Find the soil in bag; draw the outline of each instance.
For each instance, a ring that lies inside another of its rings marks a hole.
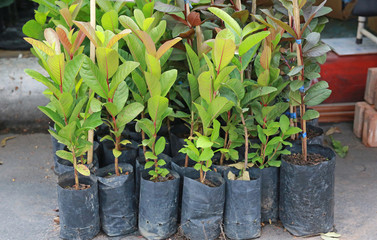
[[[139,215],[139,231],[146,239],[166,239],[175,233],[177,230],[179,184],[180,178],[177,172],[171,171],[165,178],[161,179],[157,182],[149,180],[150,176],[147,170],[142,172],[140,188]]]
[[[64,239],[77,239],[84,240],[91,239],[99,233],[100,229],[99,209],[98,200],[98,186],[96,177],[92,175],[88,177],[80,175],[79,180],[81,190],[76,190],[73,188],[74,184],[74,174],[72,170],[71,172],[67,172],[59,176],[57,189],[58,191],[59,216],[60,220],[60,237]]]
[[[308,145],[308,161],[304,162],[300,156],[301,146],[294,145],[291,149],[292,155],[287,155],[283,156],[281,168],[280,187],[280,211],[279,216],[285,228],[294,235],[299,236],[304,236],[327,232],[333,230],[334,220],[334,181],[335,159],[335,153],[329,148],[324,147],[320,145]],[[319,154],[320,159],[316,158]]]
[[[120,163],[119,166],[121,169],[121,176],[116,176],[115,171],[114,164],[105,167],[100,169],[96,172],[98,179],[100,215],[102,230],[109,236],[118,236],[132,233],[137,230],[137,209],[135,195],[135,185],[133,168],[130,164],[124,163]]]
[[[250,170],[248,170],[250,176],[250,180],[230,180],[227,176],[228,172],[230,171],[238,177],[240,170],[234,168],[230,168],[224,173],[226,184],[226,194],[224,218],[224,231],[228,238],[235,239],[249,239],[259,237],[261,232],[261,182],[260,173],[256,172],[254,173]]]
[[[212,183],[214,187],[208,186],[198,181],[199,177],[199,171],[185,173],[182,197],[181,224],[181,228],[184,235],[190,239],[196,240],[203,239],[214,240],[221,234],[221,225],[223,220],[223,216],[225,199],[225,181],[220,174],[212,171],[207,172],[206,179]]]

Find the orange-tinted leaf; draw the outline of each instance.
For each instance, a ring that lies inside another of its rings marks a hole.
[[[42,42],[31,38],[25,37],[24,40],[31,44],[34,47],[39,49],[48,55],[51,56],[55,55],[55,51],[44,43]]]
[[[80,29],[90,40],[97,48],[98,46],[98,39],[96,35],[95,30],[90,24],[89,22],[73,21]]]
[[[264,70],[265,69],[269,69],[269,66],[271,58],[271,49],[269,45],[265,44],[264,48],[261,54],[260,61],[260,63]]]
[[[56,27],[56,32],[60,40],[60,41],[65,49],[66,49],[66,51],[70,53],[71,51],[72,45],[67,36],[66,30],[65,32],[64,29],[60,28],[61,27]]]
[[[85,176],[90,176],[90,170],[83,164],[79,164],[76,166],[76,170],[81,174]]]
[[[172,47],[177,43],[183,39],[179,37],[168,41],[167,41],[162,45],[161,46],[158,50],[156,54],[156,58],[159,59]]]
[[[68,8],[62,8],[64,9],[60,9],[60,14],[62,15],[66,22],[69,27],[71,27],[73,25],[72,18],[71,14]]]
[[[146,32],[139,30],[135,31],[137,32],[143,42],[148,53],[154,56],[156,56],[156,51],[155,44],[152,39]]]
[[[188,16],[188,21],[192,27],[193,27],[197,26],[201,24],[200,14],[197,12],[191,12]]]
[[[126,36],[131,33],[131,30],[130,29],[126,29],[122,31],[113,37],[112,38],[109,42],[106,47],[109,48],[110,48],[117,42],[122,38]]]
[[[71,49],[71,53],[73,54],[77,51],[81,44],[84,40],[86,36],[85,35],[80,29],[75,40],[74,45],[73,43],[73,48]]]

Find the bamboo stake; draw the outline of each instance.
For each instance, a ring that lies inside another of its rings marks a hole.
[[[96,19],[96,0],[90,0],[90,22],[91,26],[95,29]],[[92,163],[93,159],[93,145],[94,135],[94,131],[92,128],[88,133],[88,141],[92,143],[92,145],[89,151],[88,152],[87,163],[90,164]],[[93,62],[95,62],[95,47],[93,43],[91,41],[90,44],[90,57]],[[89,95],[91,95],[91,91],[93,90],[89,90]],[[91,109],[89,109],[90,113],[92,113]]]
[[[307,146],[306,125],[306,121],[302,119],[305,113],[305,108],[304,99],[305,93],[301,91],[301,109],[300,109],[302,133],[303,134],[302,139],[302,154],[305,162],[307,159]],[[295,31],[299,40],[300,39],[301,42],[301,36],[300,15],[300,11],[298,3],[298,0],[293,0],[294,21]],[[303,65],[302,58],[302,51],[300,43],[296,43],[297,62],[297,66],[301,66]],[[299,76],[299,80],[304,81],[303,74],[303,70]]]

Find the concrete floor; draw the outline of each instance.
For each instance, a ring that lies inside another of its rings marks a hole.
[[[0,147],[0,185],[0,240],[32,240],[59,239],[59,226],[52,221],[58,214],[53,210],[57,208],[56,177],[51,168],[53,163],[51,149],[50,136],[46,134],[21,135],[17,134],[0,135],[0,141],[6,137],[17,136],[7,142],[5,147]],[[377,240],[377,149],[364,147],[359,140],[352,134],[352,123],[342,123],[324,125],[325,130],[331,126],[337,126],[342,130],[342,134],[335,134],[334,138],[349,146],[349,153],[345,159],[338,158],[336,169],[335,202],[335,217],[336,231],[342,235],[341,240]],[[263,230],[260,240],[277,240],[300,239],[291,235],[281,227],[273,225],[267,225]],[[113,239],[143,239],[139,236],[107,238],[103,233],[94,238],[98,240]],[[319,237],[304,238],[311,240],[322,239]]]

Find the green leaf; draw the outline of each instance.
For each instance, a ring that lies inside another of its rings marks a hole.
[[[141,103],[135,102],[125,106],[118,115],[116,121],[117,124],[120,128],[133,120],[144,110],[144,106]]]
[[[136,120],[137,122],[136,127],[138,127],[142,129],[150,138],[152,138],[155,130],[154,127],[153,122],[150,120],[146,118],[144,118],[140,120]]]
[[[94,129],[103,123],[101,119],[101,112],[97,112],[92,114],[84,121],[84,125],[83,123],[82,128],[89,129]]]
[[[257,127],[258,137],[263,144],[266,144],[267,140],[266,136],[263,131],[263,130],[259,124]]]
[[[109,30],[115,32],[116,28],[117,30],[119,26],[118,21],[118,13],[114,10],[110,10],[112,11],[105,12],[101,19],[102,26],[105,30]]]
[[[163,120],[161,118],[165,112],[168,108],[168,99],[164,97],[158,96],[153,96],[155,97],[151,97],[148,101],[148,111],[151,118],[153,122],[159,121]]]
[[[100,142],[104,142],[102,141],[107,140],[114,142],[115,143],[114,139],[109,135],[106,135],[100,139]]]
[[[200,155],[198,159],[200,161],[206,161],[211,160],[214,155],[214,153],[212,149],[210,148],[205,148]]]
[[[242,56],[248,52],[251,48],[260,42],[267,37],[271,33],[268,31],[263,31],[249,36],[244,40],[241,43],[239,47],[239,55]]]
[[[309,106],[313,106],[317,105],[321,103],[325,100],[331,95],[332,91],[329,89],[320,89],[322,90],[310,91],[306,94],[306,95],[304,99],[306,105]]]
[[[149,161],[145,163],[144,169],[148,169],[152,167],[154,165],[154,161]]]
[[[52,75],[50,76],[55,82],[57,84],[61,86],[63,84],[63,80],[65,67],[64,55],[63,53],[52,56],[49,56],[47,60],[47,63]]]
[[[76,170],[81,174],[85,176],[90,176],[90,171],[87,166],[86,166],[83,164],[79,164],[76,166]]]
[[[125,104],[127,101],[129,93],[129,90],[127,85],[126,82],[122,81],[118,86],[113,97],[113,102],[116,106],[118,110],[117,114],[124,108]]]
[[[270,10],[265,9],[261,9],[261,11],[265,14],[273,21],[281,27],[291,35],[295,38],[297,38],[297,34],[295,32],[289,25],[274,17],[273,17],[269,11]]]
[[[64,121],[60,115],[49,108],[44,106],[39,106],[38,108],[47,116],[52,120],[61,128],[65,125]]]
[[[285,133],[285,135],[289,135],[287,136],[291,135],[296,134],[302,131],[300,128],[296,127],[290,127]]]
[[[102,102],[97,99],[98,98],[93,98],[90,103],[90,107],[93,112],[98,112],[102,110]]]
[[[122,152],[116,149],[112,149],[114,150],[112,151],[115,158],[119,158],[122,153]]]
[[[287,75],[291,77],[296,75],[300,73],[304,66],[303,65],[301,66],[296,66],[292,69],[290,71]]]
[[[308,110],[307,110],[302,118],[304,120],[308,121],[319,117],[319,115],[320,115],[318,111],[310,109]]]
[[[280,117],[279,124],[282,132],[284,133],[288,130],[290,123],[290,122],[287,116],[285,115],[283,115]]]
[[[233,70],[237,67],[235,66],[226,66],[220,71],[214,82],[214,91],[218,91],[221,86],[224,82],[229,79],[229,76]]]
[[[139,65],[139,63],[131,61],[127,61],[118,67],[118,68],[110,84],[109,98],[113,98],[113,96],[119,84],[125,80],[128,75],[136,69]]]
[[[212,101],[213,95],[213,91],[212,80],[211,75],[209,71],[207,71],[202,73],[201,73],[198,78],[199,88],[200,96],[208,103],[210,103]]]
[[[245,94],[245,96],[243,100],[242,101],[242,106],[247,105],[253,100],[258,97],[267,95],[276,91],[277,89],[274,87],[267,86],[265,87],[259,87]]]
[[[104,104],[104,106],[111,115],[115,117],[118,114],[119,110],[115,104],[111,102],[108,102]]]
[[[245,95],[245,89],[240,80],[236,79],[229,79],[225,84],[225,86],[232,90],[236,95],[239,101],[243,99]]]
[[[148,72],[145,72],[144,74],[145,78],[150,94],[152,97],[156,96],[160,96],[162,91],[161,88],[160,76],[156,76]]]
[[[161,79],[161,96],[165,97],[168,92],[169,92],[175,81],[177,77],[177,71],[176,69],[172,69],[172,70],[167,71],[163,73],[162,72]]]
[[[56,155],[61,158],[67,160],[71,162],[73,162],[73,154],[70,152],[63,150],[58,150],[57,152],[56,150]]]
[[[220,71],[230,63],[234,55],[236,48],[235,41],[227,36],[230,35],[222,32],[230,32],[229,30],[225,29],[224,28],[216,37],[214,47],[212,53],[213,61],[215,65],[215,67],[218,73]],[[225,35],[227,35],[223,38],[219,36]],[[231,33],[230,34],[233,36]]]
[[[228,111],[233,107],[234,103],[230,101],[224,97],[216,97],[210,104],[208,108],[208,112],[209,112],[211,116],[211,120],[215,119],[221,114]]]
[[[39,39],[40,37],[40,33],[43,31],[42,26],[41,24],[34,20],[30,20],[24,24],[22,28],[22,32],[27,36],[35,39]]]
[[[181,12],[183,11],[183,9],[179,7],[172,5],[167,4],[159,1],[156,1],[155,4],[154,9],[160,12],[168,13]]]
[[[296,91],[304,85],[304,81],[299,80],[295,80],[290,83],[290,87],[292,91]]]
[[[119,64],[119,56],[117,52],[113,49],[109,48],[100,47],[96,49],[96,56],[99,68],[99,69],[104,76],[108,79],[109,79],[114,75],[118,68]]]
[[[148,151],[145,153],[145,158],[148,159],[157,159],[157,155],[156,157],[152,152]]]
[[[234,31],[240,38],[242,34],[242,30],[237,22],[229,15],[225,12],[219,8],[215,7],[209,7],[208,10],[214,14],[226,23],[228,27]]]
[[[199,58],[195,52],[193,50],[189,44],[185,43],[186,52],[187,60],[187,61],[189,65],[190,71],[193,75],[197,76],[199,72],[200,67],[200,63]]]
[[[197,140],[196,145],[199,148],[203,148],[203,149],[212,147],[213,143],[208,137],[204,136],[199,136]]]
[[[72,92],[73,89],[75,85],[75,80],[81,68],[84,61],[84,55],[82,54],[75,56],[72,60],[67,63],[64,70],[63,85],[63,90],[66,92]]]
[[[64,127],[59,131],[58,135],[65,139],[69,140],[70,143],[74,141],[75,136],[76,124],[77,123],[73,122]]]
[[[221,125],[220,126],[220,122],[216,120],[214,120],[213,123],[213,130],[211,136],[211,141],[214,142],[218,139]]]
[[[331,49],[331,48],[325,44],[321,44],[321,45],[314,47],[303,53],[303,56],[306,57],[318,57],[323,55],[332,50]]]
[[[162,159],[158,160],[157,164],[160,166],[162,166],[166,165],[166,161]]]
[[[202,122],[204,132],[206,132],[208,127],[209,127],[211,121],[211,117],[210,113],[207,112],[205,108],[201,105],[194,102],[194,104],[196,108],[198,111],[200,118]]]
[[[93,63],[89,57],[85,57],[85,59],[82,67],[80,71],[80,74],[83,78],[85,83],[97,94],[101,97],[107,99],[108,95],[108,89],[105,76],[99,70],[97,66]]]
[[[166,141],[164,137],[160,137],[157,141],[155,145],[155,154],[157,155],[161,154],[164,150],[165,149]]]
[[[80,114],[83,107],[87,100],[86,96],[85,98],[84,96],[76,105],[73,110],[71,115],[69,119],[69,123],[74,122],[72,121],[77,121],[78,119],[79,114]]]

